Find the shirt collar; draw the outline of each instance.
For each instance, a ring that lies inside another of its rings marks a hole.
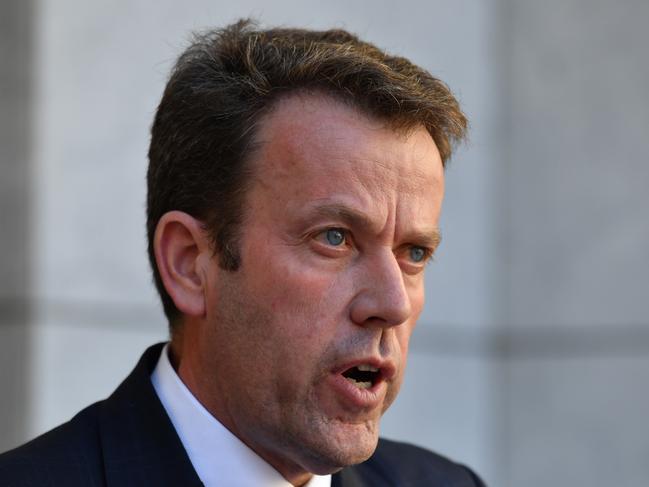
[[[246,487],[255,486],[282,487],[293,487],[278,472],[226,428],[202,406],[181,380],[171,365],[168,356],[169,343],[163,349],[151,378],[155,390],[169,417],[181,441],[198,476],[207,487],[218,486]],[[331,476],[314,476],[305,487],[331,487]]]

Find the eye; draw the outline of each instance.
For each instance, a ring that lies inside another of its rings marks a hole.
[[[409,249],[409,256],[411,260],[416,263],[421,263],[425,261],[428,256],[428,252],[425,248],[418,246],[414,246]]]
[[[325,239],[328,244],[334,246],[339,246],[345,243],[345,230],[338,228],[331,228],[326,230],[324,234]]]

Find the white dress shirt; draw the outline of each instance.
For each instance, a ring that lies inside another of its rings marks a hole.
[[[234,435],[203,407],[181,380],[171,365],[168,356],[168,343],[163,349],[159,360],[151,376],[153,386],[171,421],[182,443],[197,474],[206,487],[292,487],[290,483],[277,471]],[[325,476],[315,476],[307,483],[307,487],[331,487],[331,475]]]

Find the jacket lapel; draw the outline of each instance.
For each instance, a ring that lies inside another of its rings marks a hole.
[[[198,486],[202,485],[174,428],[157,396],[150,380],[150,376],[158,360],[163,344],[158,344],[151,347],[146,351],[133,371],[110,397],[102,404],[99,419],[99,432],[103,455],[106,482],[109,487],[121,487],[135,485],[178,486]]]
[[[332,476],[331,487],[368,487],[369,484],[365,483],[362,478],[359,471],[353,467],[347,467]]]

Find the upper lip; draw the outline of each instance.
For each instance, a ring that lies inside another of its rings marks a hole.
[[[341,374],[349,369],[363,364],[371,366],[379,370],[379,379],[385,381],[389,381],[393,380],[396,374],[396,367],[393,361],[389,359],[386,359],[374,356],[369,356],[348,361],[334,368],[333,373],[336,374]]]

